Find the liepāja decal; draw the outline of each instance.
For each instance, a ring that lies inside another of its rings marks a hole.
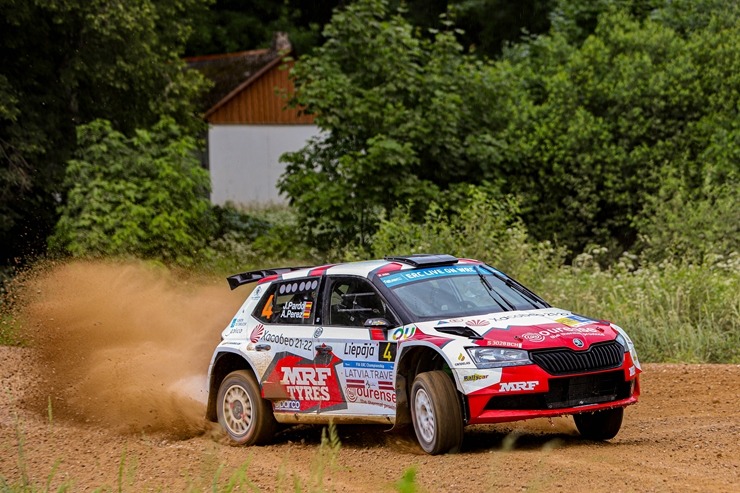
[[[395,361],[397,350],[397,343],[387,341],[379,342],[371,341],[369,342],[348,342],[344,344],[342,350],[339,354],[346,361],[350,360],[355,361],[370,361],[391,362]]]

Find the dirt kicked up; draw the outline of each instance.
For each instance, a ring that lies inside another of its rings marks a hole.
[[[83,263],[75,262],[44,269],[30,276],[20,294],[26,335],[37,352],[38,362],[43,370],[35,395],[49,396],[54,415],[87,423],[94,423],[121,431],[161,431],[185,438],[203,431],[207,387],[205,377],[213,348],[219,342],[219,335],[247,292],[231,293],[225,281],[180,278],[169,270],[142,263],[119,264],[100,262]],[[50,403],[38,402],[46,409]]]
[[[0,347],[0,491],[4,483],[46,485],[54,492],[61,484],[71,485],[71,491],[91,491],[99,487],[127,491],[211,491],[214,480],[224,485],[233,472],[244,466],[251,485],[262,491],[293,491],[297,480],[305,491],[395,491],[394,485],[409,468],[414,468],[419,491],[438,492],[519,491],[610,492],[653,491],[740,491],[740,365],[644,364],[641,402],[626,409],[625,422],[618,436],[606,444],[580,440],[570,417],[467,428],[461,454],[431,457],[423,454],[411,435],[383,433],[383,427],[347,426],[337,428],[342,445],[333,467],[316,465],[322,429],[315,427],[294,427],[279,433],[273,445],[249,448],[224,446],[219,432],[204,420],[205,377],[213,345],[249,290],[230,291],[224,280],[181,277],[167,270],[140,263],[71,263],[44,268],[24,282],[19,305],[30,348]]]

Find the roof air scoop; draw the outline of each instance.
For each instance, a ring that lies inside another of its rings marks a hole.
[[[385,257],[385,260],[399,262],[416,267],[428,267],[435,266],[452,265],[458,263],[458,258],[447,254],[413,254],[415,255],[401,256],[391,256]]]

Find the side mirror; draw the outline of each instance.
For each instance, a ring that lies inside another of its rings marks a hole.
[[[387,319],[383,318],[368,318],[364,323],[364,327],[370,329],[388,329],[392,327],[391,323]]]

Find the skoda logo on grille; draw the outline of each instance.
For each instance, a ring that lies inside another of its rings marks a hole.
[[[582,348],[584,345],[584,341],[579,338],[574,338],[573,341],[574,345],[579,348]]]

